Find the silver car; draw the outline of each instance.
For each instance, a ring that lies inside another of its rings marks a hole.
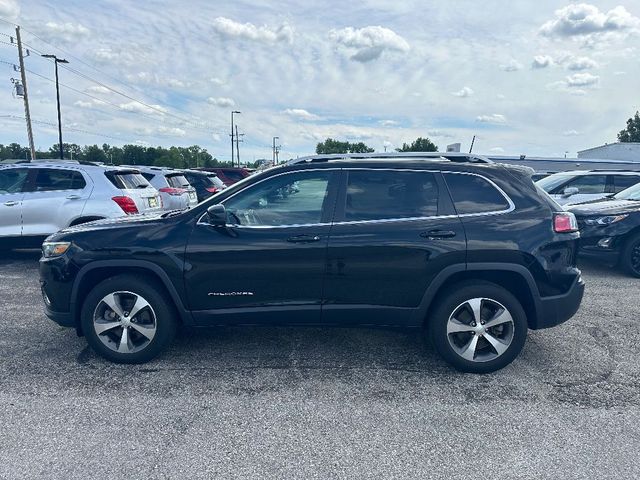
[[[164,210],[188,209],[198,204],[196,189],[191,186],[182,171],[161,167],[136,166],[147,180],[159,191],[163,201]]]
[[[536,184],[550,195],[555,201],[561,205],[575,204],[588,201],[600,199],[620,192],[640,182],[640,171],[604,170],[577,170],[552,174],[537,181]]]
[[[37,162],[0,166],[0,237],[1,243],[16,247],[39,246],[43,238],[65,227],[100,219],[119,217],[125,215],[163,211],[160,195],[136,169],[98,166],[69,161],[35,161]]]

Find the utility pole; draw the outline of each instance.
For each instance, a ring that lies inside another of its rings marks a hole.
[[[59,81],[58,70],[58,63],[70,63],[65,59],[60,59],[56,56],[52,54],[43,54],[42,57],[46,58],[50,58],[54,60],[55,68],[56,89],[57,101],[58,124],[59,136],[59,140],[60,160],[64,159],[63,145],[62,140],[61,114],[60,105]]]
[[[238,135],[238,128],[236,123],[235,128],[236,146],[237,164],[238,168],[240,167],[240,163],[239,144],[240,140],[239,139],[240,135],[245,135],[243,134]]]
[[[278,136],[274,136],[273,138],[272,155],[272,161],[273,165],[276,165],[278,161],[278,155],[279,149],[280,147],[276,145],[276,140],[280,139],[279,138]]]
[[[26,78],[26,71],[24,66],[24,62],[21,38],[20,27],[16,25],[16,35],[20,69],[22,85],[24,93],[23,97],[27,127],[28,138],[30,147],[31,157],[31,161],[35,160],[35,151],[31,121]]]
[[[470,153],[472,153],[472,151],[476,137],[476,135],[474,135],[472,139],[471,146],[469,152]]]
[[[242,112],[238,111],[231,111],[231,135],[230,133],[231,141],[231,163],[233,168],[234,162],[234,135],[235,137],[234,128],[234,114],[239,114]]]

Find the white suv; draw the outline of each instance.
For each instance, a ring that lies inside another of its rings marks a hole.
[[[537,181],[536,184],[544,190],[560,205],[574,204],[603,198],[620,192],[640,182],[640,171],[604,170],[578,170],[558,173],[548,176]]]
[[[139,170],[146,179],[160,192],[165,210],[188,209],[198,204],[197,195],[195,188],[191,186],[181,171],[163,167],[140,166],[135,168]]]
[[[68,161],[47,162],[37,161],[0,167],[0,244],[13,247],[24,247],[39,246],[43,238],[65,227],[100,219],[117,217],[132,214],[158,212],[162,210],[161,199],[157,190],[134,168],[107,167]]]

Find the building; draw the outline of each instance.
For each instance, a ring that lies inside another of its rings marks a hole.
[[[640,143],[626,142],[615,142],[617,143],[606,144],[584,150],[578,152],[578,158],[583,159],[621,160],[622,161],[640,162]]]

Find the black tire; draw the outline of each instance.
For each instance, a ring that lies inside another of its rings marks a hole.
[[[621,253],[620,259],[620,263],[623,269],[629,274],[635,277],[640,277],[640,234],[636,234],[626,241]]]
[[[526,315],[519,301],[507,290],[495,284],[483,281],[470,281],[457,284],[448,289],[451,293],[446,294],[434,307],[427,324],[429,337],[436,350],[445,361],[460,371],[472,373],[487,373],[496,371],[511,363],[518,355],[525,344],[528,327]],[[471,313],[471,299],[483,299],[479,303],[483,321],[489,320],[500,311],[500,307],[506,309],[512,320],[490,328],[485,332],[481,331],[477,334],[470,330],[477,328],[481,330],[485,327],[478,325],[471,327],[474,317]],[[490,336],[492,343],[497,339],[508,340],[508,347],[501,353],[489,343],[485,335]],[[469,331],[448,333],[448,325],[466,327],[466,321],[458,322],[460,318],[469,318]],[[475,336],[475,347],[471,353],[467,348]],[[461,351],[471,355],[473,361],[463,357]],[[453,316],[452,324],[448,323]]]
[[[135,275],[124,274],[106,279],[93,288],[84,301],[81,313],[81,322],[82,330],[91,348],[101,356],[113,362],[134,364],[147,362],[157,356],[169,346],[175,336],[177,325],[175,307],[166,300],[167,296],[164,287],[154,279]],[[98,316],[100,322],[110,323],[117,323],[123,319],[107,306],[103,299],[114,292],[118,292],[117,297],[124,314],[128,314],[125,309],[138,297],[142,298],[148,305],[138,313],[128,318],[129,324],[125,350],[129,350],[130,341],[132,347],[130,352],[116,351],[122,343],[122,331],[126,328],[121,326],[110,329],[99,336],[95,329],[94,315]],[[138,331],[139,327],[152,329],[155,333],[150,340]],[[107,316],[113,317],[107,322]]]

